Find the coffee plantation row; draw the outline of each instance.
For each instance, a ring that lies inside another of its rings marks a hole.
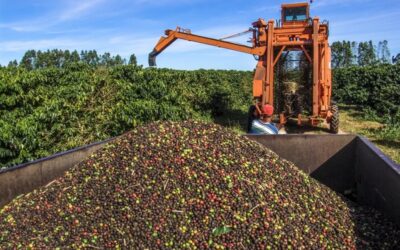
[[[362,67],[351,67],[335,69],[333,73],[334,79],[334,95],[337,101],[341,103],[352,104],[358,105],[362,107],[368,107],[376,111],[381,115],[398,115],[400,120],[400,64],[393,65],[387,64],[381,64],[381,65]]]
[[[123,65],[111,67],[93,67],[81,62],[58,68],[52,67],[29,70],[22,67],[0,67],[0,168],[8,167],[55,153],[118,135],[138,125],[155,120],[183,120],[190,119],[212,120],[216,117],[229,117],[233,114],[239,114],[244,121],[248,108],[251,104],[252,80],[252,72],[248,71],[201,70],[189,71],[145,68],[133,65]],[[400,65],[382,65],[374,67],[358,67],[338,69],[334,72],[334,94],[337,100],[344,103],[351,103],[373,108],[382,114],[400,114]]]
[[[31,160],[92,142],[118,135],[142,123],[155,120],[184,120],[189,118],[206,119],[232,109],[240,109],[250,105],[251,82],[251,72],[227,71],[185,71],[158,69],[145,69],[131,65],[106,68],[96,68],[80,63],[64,68],[47,68],[29,71],[22,68],[0,68],[0,167],[8,166]]]

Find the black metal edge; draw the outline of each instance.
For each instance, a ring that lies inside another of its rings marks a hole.
[[[373,152],[377,155],[394,171],[399,175],[400,175],[400,164],[395,163],[390,157],[385,154],[376,146],[373,143],[363,136],[357,135],[357,138],[362,142]]]
[[[400,175],[400,165],[395,163],[394,161],[387,156],[378,148],[370,141],[364,137],[358,135],[350,134],[330,135],[332,134],[293,134],[271,135],[263,135],[245,134],[242,136],[249,137],[275,137],[279,136],[296,137],[308,137],[319,136],[328,137],[349,136],[353,136],[359,139],[363,142],[376,154],[390,166],[396,173]],[[114,137],[106,140],[86,145],[66,151],[61,152],[47,157],[42,158],[29,162],[24,163],[11,167],[0,170],[0,174],[12,171],[26,167],[26,166],[53,159],[58,157],[78,151],[95,146],[107,143],[119,137]]]
[[[119,137],[114,137],[106,140],[97,142],[90,144],[85,145],[80,147],[71,149],[67,151],[60,152],[46,157],[35,160],[10,167],[4,169],[0,169],[0,174],[6,173],[7,172],[11,172],[16,170],[21,169],[30,165],[35,164],[46,161],[63,156],[74,152],[79,151],[99,145],[104,144],[105,144]]]
[[[245,134],[242,136],[251,137],[291,137],[314,137],[318,136],[323,137],[347,137],[351,136],[355,138],[359,137],[359,135],[353,134],[278,134],[272,135],[264,134],[266,135],[250,134]]]

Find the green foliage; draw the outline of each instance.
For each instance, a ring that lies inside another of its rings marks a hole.
[[[10,61],[7,67],[18,67],[18,62],[15,60],[11,61]]]
[[[378,62],[376,56],[376,51],[372,41],[368,41],[370,42],[361,42],[359,43],[358,52],[358,65],[360,66],[364,66],[376,64]]]
[[[220,121],[224,119],[235,125],[239,118],[245,122],[248,108],[252,102],[252,72],[236,71],[206,70],[189,71],[146,68],[134,65],[134,57],[131,57],[131,64],[125,66],[122,58],[112,57],[107,53],[99,56],[95,51],[82,52],[81,57],[76,51],[70,52],[55,50],[60,56],[46,58],[46,64],[39,63],[43,55],[35,51],[28,52],[18,66],[14,63],[8,67],[0,67],[0,168],[10,166],[118,135],[138,125],[156,120],[169,120],[202,119]],[[357,66],[338,68],[333,71],[333,96],[339,103],[355,104],[364,108],[367,115],[377,120],[384,121],[387,125],[381,137],[399,138],[400,109],[400,65],[380,64],[373,66],[361,67]],[[302,69],[303,74],[297,77],[303,82],[310,78],[310,70]],[[63,56],[68,59],[68,63],[61,63]]]
[[[389,63],[390,61],[390,51],[388,45],[388,41],[386,40],[382,41],[381,40],[378,44],[377,53],[377,57],[380,62],[385,63]]]
[[[392,57],[392,63],[395,64],[400,64],[400,53],[396,54],[398,55]]]
[[[333,75],[334,89],[333,91],[334,97],[339,103],[354,104],[368,109],[368,107],[377,112],[380,117],[382,117],[387,114],[391,116],[399,112],[400,106],[400,65],[381,64],[381,65],[362,67],[352,67],[337,69],[334,70]]]
[[[128,64],[131,65],[135,65],[136,67],[137,63],[137,59],[135,55],[136,54],[132,54],[129,59],[129,60]]]
[[[216,115],[226,114],[228,110],[239,109],[246,111],[251,102],[251,92],[250,85],[252,76],[251,72],[203,70],[195,71],[185,71],[162,69],[144,69],[140,66],[128,65],[114,65],[114,67],[92,67],[91,63],[79,62],[67,65],[61,68],[49,67],[31,70],[21,67],[0,68],[0,168],[24,162],[121,134],[140,124],[156,120],[212,119]]]
[[[27,51],[26,51],[20,62],[20,66],[26,68],[24,69],[32,70],[35,66],[36,55],[36,51],[34,50],[29,50]]]
[[[28,50],[24,55],[20,62],[20,66],[28,70],[38,69],[42,68],[55,67],[60,68],[67,67],[73,64],[80,62],[93,67],[102,66],[113,66],[126,64],[126,60],[119,55],[113,56],[107,52],[101,55],[98,54],[96,50],[83,51],[82,50],[80,54],[75,50],[71,52],[68,50],[64,50],[55,49],[51,50],[43,51]],[[134,54],[132,54],[130,60],[131,60],[129,64],[136,65],[136,58]],[[9,64],[10,68],[12,66],[16,67],[19,64],[15,61],[11,61]]]
[[[395,114],[386,114],[383,119],[386,123],[385,128],[377,132],[377,137],[385,141],[391,141],[400,143],[400,108],[398,108]]]
[[[340,68],[352,66],[352,65],[365,66],[375,65],[381,63],[390,63],[390,52],[387,39],[382,41],[379,41],[377,46],[371,41],[362,42],[358,43],[354,41],[337,41],[332,43],[331,47],[332,67],[335,68]]]
[[[387,64],[380,64],[380,65],[364,67],[353,67],[337,69],[334,70],[334,91],[333,89],[334,98],[341,103],[354,104],[360,107],[363,111],[364,115],[364,119],[378,121],[384,123],[386,127],[367,132],[367,134],[372,133],[373,137],[387,144],[396,144],[400,143],[400,64],[393,65]]]
[[[221,227],[217,227],[212,230],[212,234],[215,236],[219,236],[225,234],[226,234],[232,231],[232,228],[228,226],[219,226]]]
[[[353,65],[355,55],[354,54],[354,49],[356,45],[355,42],[345,41],[342,42],[338,41],[337,42],[333,42],[331,46],[332,52],[332,65],[334,68],[338,68],[347,67]]]
[[[387,142],[399,142],[400,134],[400,121],[399,123],[393,124],[388,124],[382,129],[373,132],[377,132],[375,136],[381,140]]]

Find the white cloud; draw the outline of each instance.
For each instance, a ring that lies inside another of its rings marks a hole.
[[[0,42],[0,51],[14,52],[18,51],[23,52],[30,49],[41,50],[56,48],[72,49],[86,44],[87,43],[75,40],[63,39],[41,39],[39,40],[25,40],[27,41],[20,40],[16,40],[10,41]]]
[[[97,7],[103,3],[105,3],[105,0],[84,0],[80,1],[69,1],[68,3],[61,1],[58,6],[59,10],[54,11],[54,10],[47,13],[42,13],[41,16],[35,19],[23,20],[17,22],[5,23],[0,23],[0,28],[4,28],[13,30],[19,32],[28,32],[41,31],[69,20],[78,19],[90,13],[90,11]]]
[[[389,12],[376,14],[363,17],[341,21],[336,21],[331,24],[332,27],[349,27],[349,25],[353,26],[356,24],[362,24],[364,23],[367,27],[369,26],[370,27],[373,21],[374,21],[378,20],[380,24],[385,23],[389,21],[390,23],[389,17],[393,17],[397,18],[400,14],[400,11],[395,11],[393,12]]]
[[[72,19],[76,19],[86,13],[100,4],[104,2],[104,0],[84,0],[77,2],[78,1],[74,1],[70,6],[70,7],[62,11],[59,15],[58,21],[64,21]]]
[[[199,1],[193,0],[160,0],[156,1],[152,0],[136,0],[132,2],[135,2],[137,4],[173,4],[180,3],[178,4],[184,3],[188,3],[197,2]]]
[[[256,13],[270,13],[279,14],[280,12],[281,6],[278,4],[273,4],[275,5],[270,5],[253,7],[250,9],[244,10],[240,10],[237,12],[241,14]]]
[[[0,28],[8,29],[13,30],[19,32],[27,32],[38,31],[46,28],[49,27],[49,20],[40,18],[35,20],[27,21],[16,22],[8,23],[2,23],[0,24]]]
[[[326,7],[334,5],[354,5],[358,3],[365,3],[373,1],[374,0],[314,0],[313,4],[311,5],[311,9],[314,9],[322,7]]]
[[[104,48],[108,47],[116,48],[115,51],[111,51],[109,52],[117,53],[123,56],[127,56],[133,53],[140,55],[146,55],[151,52],[161,36],[164,34],[162,32],[159,36],[141,36],[137,34],[133,36],[125,35],[118,35],[104,40],[107,42],[103,44]],[[204,29],[196,31],[192,31],[193,34],[215,38],[217,39],[231,34],[240,32],[246,29],[245,27],[237,25],[233,25],[231,26],[225,26],[215,27],[208,29]],[[184,53],[188,52],[204,50],[216,48],[211,46],[188,41],[180,40],[176,40],[170,47],[165,50],[165,53]],[[235,42],[239,42],[245,44],[243,40],[247,40],[248,36],[245,35],[244,37],[230,40],[230,41]]]
[[[40,50],[55,49],[53,48],[61,49],[78,50],[95,49],[100,52],[110,52],[113,54],[119,54],[123,56],[128,56],[133,53],[142,55],[147,54],[151,51],[158,40],[157,37],[140,38],[136,37],[124,37],[121,36],[107,39],[106,37],[78,37],[74,39],[62,38],[47,39],[27,40],[13,40],[0,42],[0,52],[18,52],[22,53],[30,49]]]
[[[54,49],[52,48],[75,50],[96,49],[99,53],[103,53],[107,51],[113,54],[119,54],[124,57],[127,57],[133,53],[140,56],[146,56],[151,52],[163,33],[160,33],[160,36],[155,35],[149,36],[144,34],[126,35],[117,34],[111,37],[108,36],[109,32],[106,32],[100,35],[96,33],[87,34],[73,38],[63,37],[48,39],[26,40],[12,40],[0,42],[0,51],[8,53],[13,52],[22,53],[30,49],[41,50]],[[217,54],[224,53],[225,50],[210,46],[187,41],[178,40],[162,53],[167,55],[178,54],[183,55],[190,52],[201,51],[203,53],[206,51]],[[230,26],[223,26],[193,31],[193,33],[214,38],[219,38],[227,35],[245,30],[245,27],[240,25],[234,25]],[[236,38],[235,42],[243,42]],[[245,40],[249,36],[244,36]]]

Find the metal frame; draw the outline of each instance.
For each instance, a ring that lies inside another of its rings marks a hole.
[[[328,41],[329,31],[328,23],[320,23],[320,19],[316,17],[311,20],[309,16],[309,3],[297,3],[293,4],[283,4],[281,13],[282,17],[282,25],[275,25],[274,19],[267,22],[263,19],[259,19],[252,24],[253,36],[252,40],[253,46],[249,46],[201,36],[195,35],[190,32],[182,32],[182,28],[178,28],[174,31],[170,30],[165,31],[166,37],[161,37],[154,49],[149,55],[149,62],[150,66],[155,66],[155,58],[159,54],[177,39],[181,39],[255,55],[258,56],[258,60],[253,81],[253,95],[258,115],[260,115],[261,106],[267,104],[274,105],[274,68],[284,51],[303,51],[307,59],[312,66],[313,79],[312,80],[312,113],[308,120],[311,125],[317,125],[325,120],[329,123],[332,116],[330,111],[331,105],[331,70],[330,65],[331,57],[331,53]],[[307,11],[307,18],[303,21],[291,21],[285,22],[284,15],[285,8],[294,8],[296,7],[306,7]],[[280,123],[284,124],[288,118],[283,114],[279,114],[280,119]],[[302,118],[300,114],[298,120],[298,124],[302,125]],[[276,55],[274,51],[279,51]]]

